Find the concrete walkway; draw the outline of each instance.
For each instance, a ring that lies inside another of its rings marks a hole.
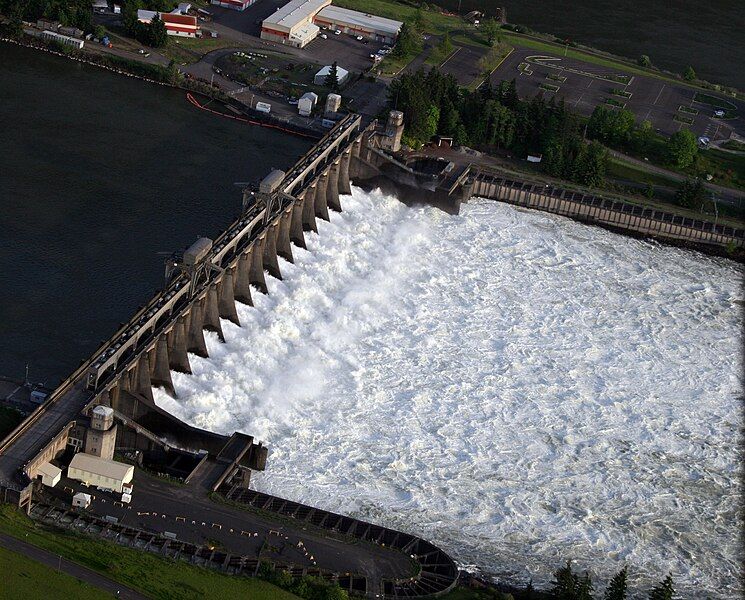
[[[16,552],[53,569],[58,570],[111,594],[113,597],[129,600],[146,600],[147,596],[114,581],[92,570],[63,558],[58,555],[11,536],[0,533],[0,546],[8,550]]]

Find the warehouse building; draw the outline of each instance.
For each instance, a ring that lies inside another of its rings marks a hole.
[[[144,10],[138,10],[137,16],[139,21],[148,25],[157,13],[164,23],[167,34],[170,35],[195,38],[198,34],[199,29],[196,16],[180,13],[180,9],[176,8],[172,13],[165,13],[156,11]]]
[[[68,477],[99,488],[121,492],[124,485],[132,481],[134,473],[134,466],[84,453],[76,453],[68,468]]]
[[[314,16],[324,7],[330,5],[331,0],[292,0],[264,20],[262,24],[261,38],[286,44],[301,48],[311,42],[319,33],[319,27],[313,23]]]
[[[313,20],[316,25],[334,30],[339,30],[344,33],[356,36],[358,35],[373,40],[389,44],[395,43],[399,32],[403,24],[402,22],[335,6],[329,5],[318,12]]]
[[[358,35],[384,43],[394,43],[401,28],[402,22],[379,17],[373,15],[332,6],[330,0],[292,0],[262,22],[261,38],[302,48],[316,38],[320,31],[320,27],[325,27],[353,35]]]

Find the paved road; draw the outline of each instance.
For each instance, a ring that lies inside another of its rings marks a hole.
[[[124,586],[96,572],[64,558],[60,559],[58,555],[13,537],[0,533],[0,545],[4,548],[21,554],[35,561],[54,569],[59,570],[77,579],[109,593],[115,597],[130,600],[146,600],[147,597],[132,589]]]

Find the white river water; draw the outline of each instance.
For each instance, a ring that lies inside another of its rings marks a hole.
[[[178,401],[157,390],[156,402],[189,423],[226,434],[238,429],[266,442],[270,449],[267,472],[253,476],[257,489],[418,534],[437,543],[459,562],[508,581],[546,585],[553,570],[569,557],[594,574],[598,590],[623,563],[629,563],[632,585],[641,591],[671,571],[683,597],[735,597],[742,592],[740,530],[742,397],[740,316],[742,271],[732,262],[625,237],[557,217],[480,199],[465,205],[457,217],[426,207],[408,208],[389,196],[357,190],[342,199],[346,211],[319,225],[319,235],[307,234],[308,251],[293,248],[296,264],[281,263],[284,281],[268,278],[270,295],[254,294],[255,308],[238,305],[242,328],[224,321],[225,345],[209,334],[210,359],[191,357],[193,376],[174,374]]]

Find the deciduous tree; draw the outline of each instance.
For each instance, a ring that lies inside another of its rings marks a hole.
[[[695,136],[689,129],[681,129],[672,135],[667,143],[666,152],[666,157],[669,164],[680,169],[684,169],[692,164],[697,154],[698,150]]]

